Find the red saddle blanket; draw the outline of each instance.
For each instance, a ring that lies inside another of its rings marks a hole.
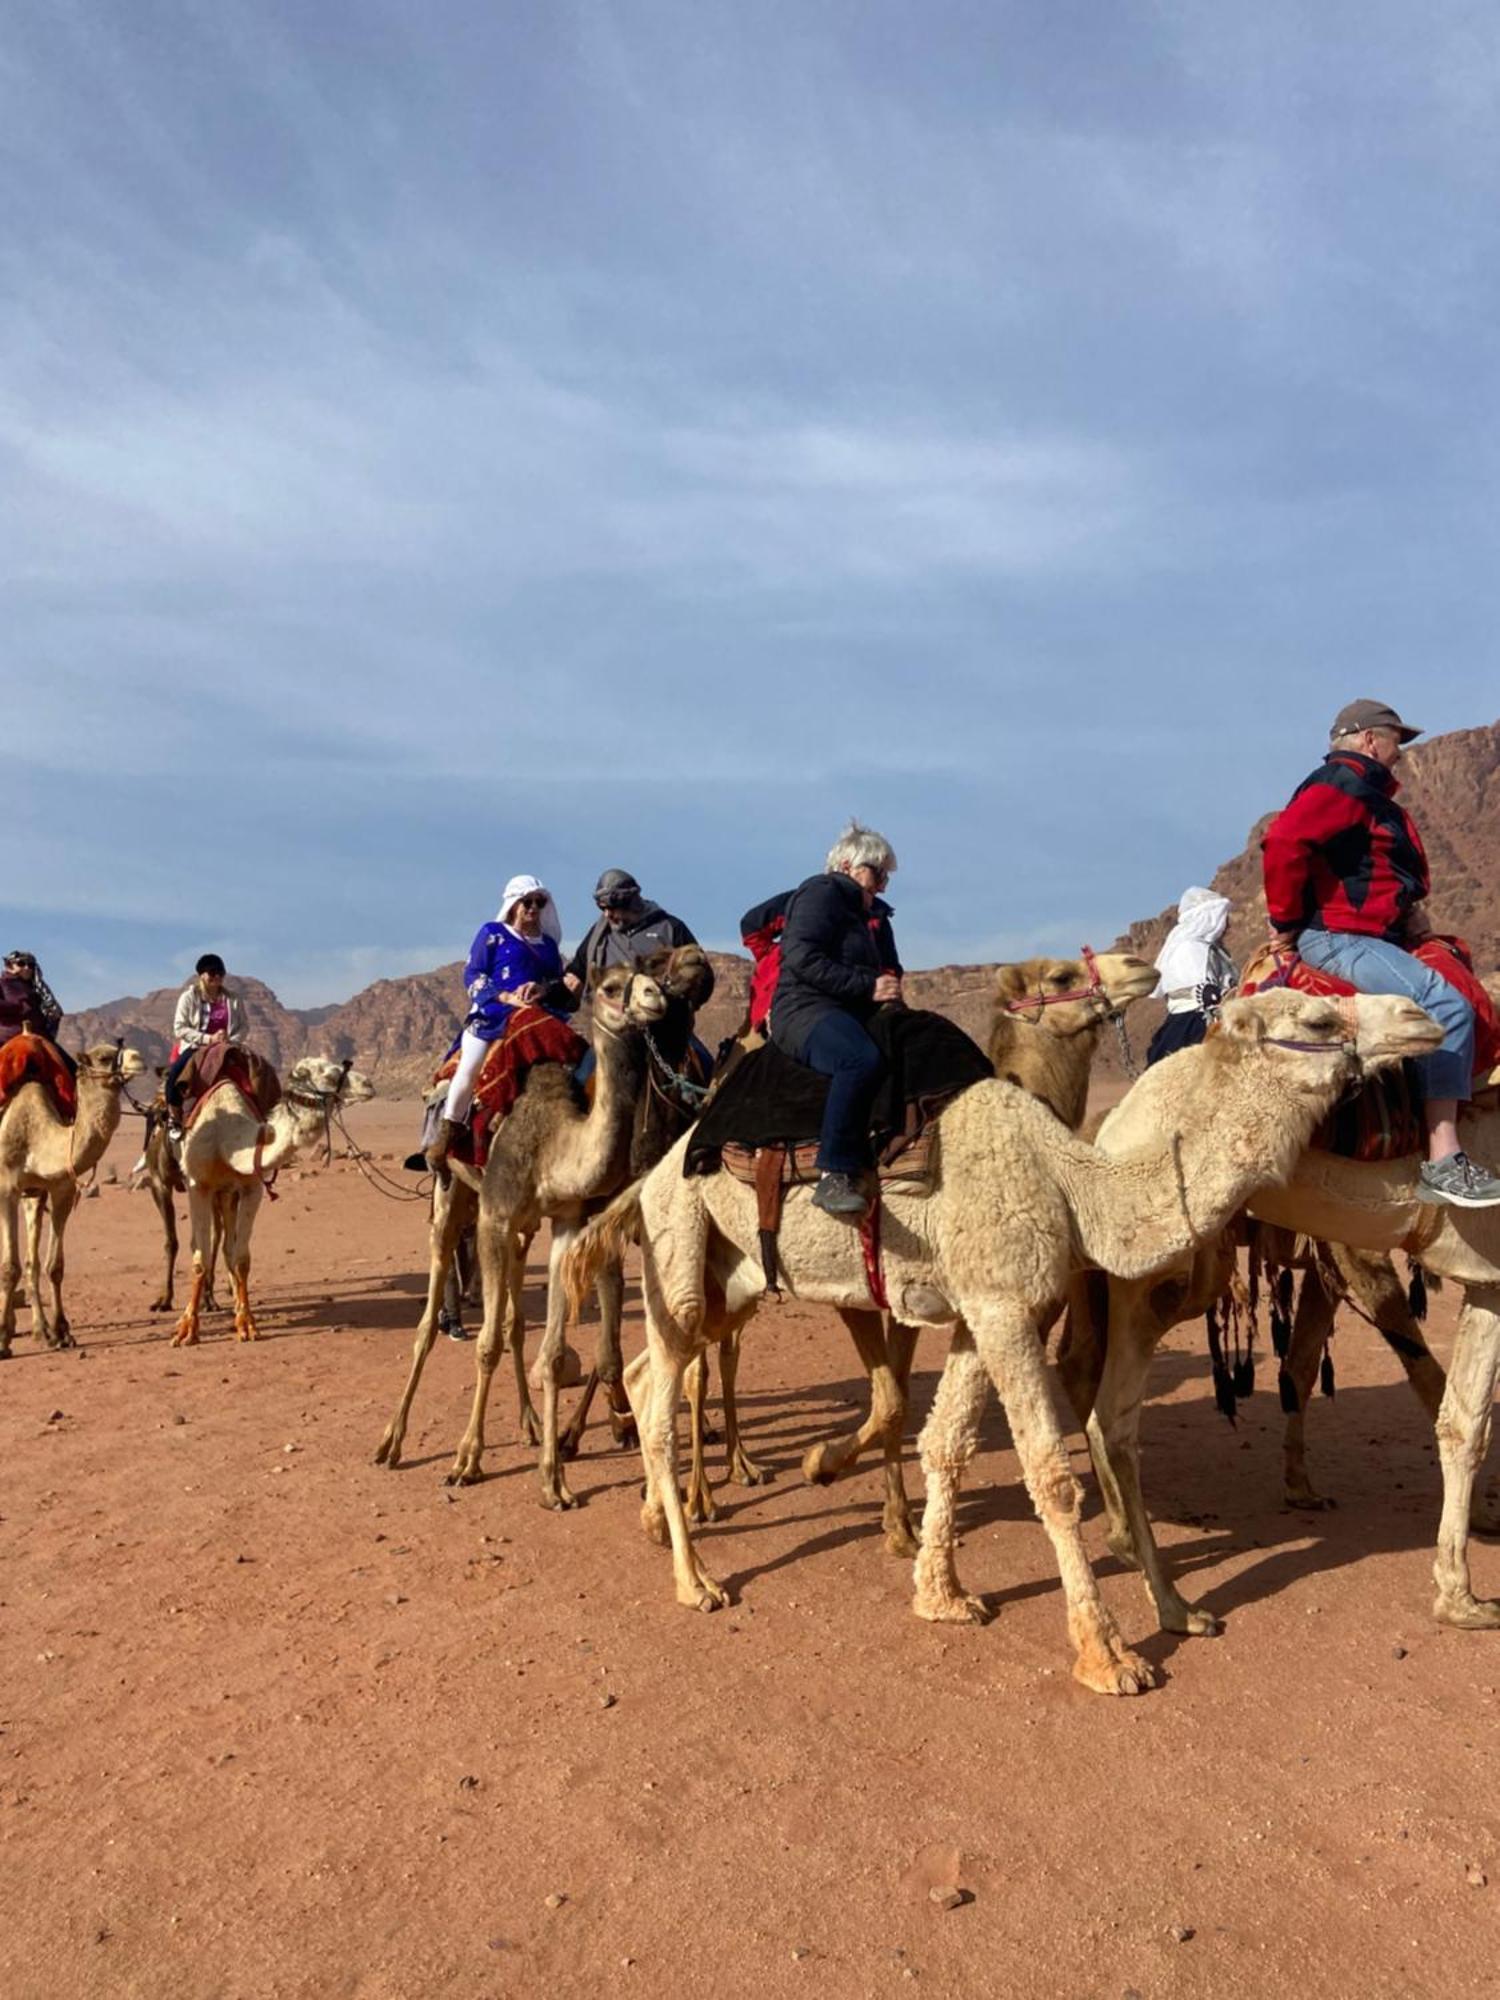
[[[532,1066],[553,1061],[575,1069],[587,1050],[587,1044],[567,1023],[543,1008],[517,1008],[510,1017],[503,1036],[491,1044],[476,1081],[469,1126],[454,1138],[452,1153],[481,1171],[486,1164],[493,1127],[512,1110]],[[434,1073],[433,1086],[450,1080],[458,1064],[456,1051]]]
[[[1394,1160],[1425,1151],[1426,1142],[1419,1077],[1411,1062],[1369,1080],[1333,1109],[1313,1137],[1314,1147],[1364,1163]],[[1492,998],[1474,972],[1468,946],[1459,938],[1433,936],[1423,941],[1412,953],[1461,993],[1474,1009],[1476,1030],[1475,1084],[1486,1083],[1500,1062],[1500,1026]],[[1337,997],[1350,995],[1356,990],[1347,982],[1314,970],[1296,956],[1267,946],[1248,963],[1239,991],[1247,994],[1284,984],[1300,991]]]
[[[22,1031],[0,1045],[0,1112],[25,1084],[36,1082],[43,1087],[62,1121],[70,1124],[76,1116],[77,1100],[74,1079],[56,1045],[44,1036]]]
[[[184,1130],[192,1125],[213,1093],[223,1087],[233,1084],[264,1123],[281,1099],[282,1089],[277,1072],[265,1058],[235,1043],[214,1043],[196,1050],[178,1079],[184,1110]]]

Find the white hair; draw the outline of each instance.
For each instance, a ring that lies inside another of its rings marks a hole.
[[[867,866],[888,876],[896,871],[898,864],[894,851],[881,834],[852,818],[826,856],[825,872],[834,873],[862,866]]]

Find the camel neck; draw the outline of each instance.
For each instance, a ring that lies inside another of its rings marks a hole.
[[[1091,1068],[1101,1024],[1095,1019],[1069,1032],[1061,1032],[1049,1021],[1033,1023],[1004,1012],[998,1012],[988,1051],[997,1077],[1022,1089],[1047,1106],[1062,1123],[1075,1132],[1082,1125],[1086,1109]]]

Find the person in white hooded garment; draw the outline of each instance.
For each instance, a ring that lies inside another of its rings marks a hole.
[[[521,874],[512,877],[505,886],[496,919],[483,925],[473,940],[465,972],[465,984],[470,1003],[458,1046],[458,1061],[443,1108],[443,1122],[425,1159],[433,1172],[444,1173],[454,1129],[467,1118],[477,1077],[491,1044],[502,1037],[517,1008],[542,1006],[559,1015],[564,1010],[548,1001],[563,975],[560,920],[550,891],[536,876]]]
[[[1230,914],[1230,900],[1208,888],[1196,886],[1185,889],[1178,906],[1178,921],[1171,929],[1155,962],[1160,977],[1153,997],[1167,999],[1168,1014],[1152,1039],[1146,1057],[1147,1066],[1180,1049],[1202,1042],[1214,1007],[1237,984],[1238,972],[1222,942]]]

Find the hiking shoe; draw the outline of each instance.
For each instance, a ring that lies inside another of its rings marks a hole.
[[[1500,1179],[1460,1151],[1437,1162],[1425,1162],[1419,1170],[1417,1200],[1431,1204],[1445,1204],[1470,1208],[1500,1206]]]
[[[451,1317],[445,1312],[439,1312],[439,1330],[451,1340],[458,1342],[466,1342],[472,1337],[459,1320]]]
[[[830,1215],[863,1217],[870,1204],[853,1176],[841,1172],[823,1172],[812,1197],[813,1204]]]

